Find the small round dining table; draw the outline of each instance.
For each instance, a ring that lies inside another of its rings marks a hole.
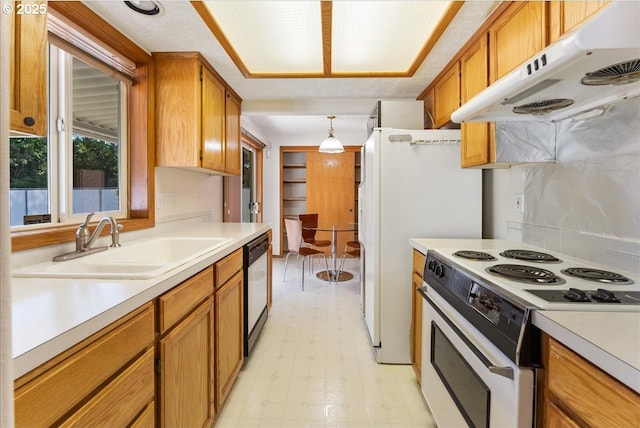
[[[331,232],[332,234],[331,244],[330,248],[331,252],[332,266],[330,270],[319,271],[315,276],[321,280],[338,283],[337,282],[347,281],[353,278],[353,274],[346,272],[340,272],[337,268],[337,234],[340,232],[353,232],[357,231],[357,224],[353,223],[349,223],[345,224],[309,226],[303,226],[303,229],[324,232]]]

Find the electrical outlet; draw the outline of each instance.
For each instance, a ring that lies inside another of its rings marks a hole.
[[[176,207],[177,205],[177,193],[173,192],[169,195],[171,195],[171,205],[172,207]]]
[[[523,212],[523,195],[520,193],[516,193],[514,196],[514,209],[517,211]]]
[[[166,197],[165,193],[158,193],[157,197],[156,206],[157,208],[161,209],[166,207]]]

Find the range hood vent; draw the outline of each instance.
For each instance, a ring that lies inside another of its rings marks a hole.
[[[541,115],[549,113],[553,111],[561,109],[574,104],[573,100],[568,99],[556,99],[539,101],[517,106],[513,108],[513,112],[519,114],[526,114]]]
[[[555,122],[606,105],[613,104],[624,99],[640,96],[640,6],[640,1],[618,1],[613,2],[574,31],[566,35],[478,94],[454,112],[450,118],[455,122],[520,121]]]
[[[621,63],[606,67],[591,73],[587,73],[581,80],[582,84],[589,86],[629,84],[640,80],[640,58],[634,60]]]

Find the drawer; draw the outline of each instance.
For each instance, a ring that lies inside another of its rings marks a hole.
[[[130,428],[153,428],[156,426],[155,421],[155,414],[156,410],[155,407],[155,402],[151,402],[137,418],[130,426]]]
[[[237,271],[242,270],[243,266],[243,249],[241,248],[223,259],[215,263],[216,273],[216,288],[218,288],[230,279]]]
[[[205,299],[213,293],[213,267],[209,267],[190,278],[158,298],[159,310],[158,314],[159,322],[159,330],[162,335],[178,321],[199,305],[201,301]]]
[[[153,400],[142,413],[141,412],[139,417],[131,424],[130,428],[154,428],[156,425],[156,404]]]
[[[549,343],[549,355],[547,385],[548,391],[557,398],[566,414],[575,415],[590,426],[636,426],[640,418],[640,395],[615,379],[569,349],[550,338]]]
[[[154,384],[154,351],[151,347],[147,352],[132,364],[68,419],[59,426],[64,427],[71,427],[128,426],[148,404],[153,401],[155,391]]]
[[[17,427],[31,427],[50,426],[89,396],[93,391],[128,364],[136,356],[153,343],[155,333],[153,305],[149,303],[138,310],[107,327],[81,343],[16,381],[15,402],[15,419]]]
[[[413,252],[413,270],[422,278],[424,266],[426,258],[426,256],[419,251],[414,249]]]

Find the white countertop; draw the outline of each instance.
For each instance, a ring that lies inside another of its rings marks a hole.
[[[630,312],[599,312],[535,311],[532,318],[533,324],[589,361],[631,388],[640,394],[640,313]]]
[[[575,311],[535,310],[532,318],[533,324],[621,382],[640,393],[640,312],[613,312],[601,311],[597,312]],[[410,245],[425,254],[430,250],[458,250],[463,249],[486,250],[502,250],[507,246],[517,244],[519,248],[534,248],[523,243],[503,240],[469,239],[416,239],[410,239]]]
[[[269,230],[270,226],[266,224],[234,223],[202,223],[182,228],[179,232],[167,233],[153,237],[175,236],[186,237],[215,237],[232,238],[231,242],[196,258],[172,270],[153,279],[141,280],[65,279],[37,278],[12,278],[12,320],[14,380],[139,307],[150,301]],[[123,246],[128,243],[125,236],[120,239]]]

